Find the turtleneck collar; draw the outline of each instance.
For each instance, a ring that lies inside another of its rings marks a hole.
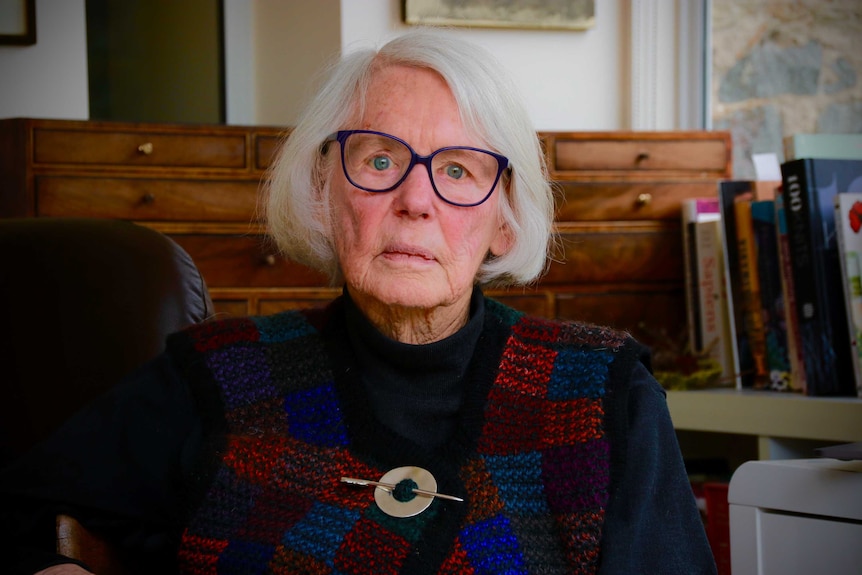
[[[471,299],[470,316],[464,327],[445,339],[428,344],[418,345],[402,343],[385,336],[370,323],[344,290],[345,312],[348,336],[356,357],[362,383],[378,420],[400,435],[424,447],[433,449],[446,441],[455,427],[464,392],[464,379],[484,324],[484,299],[480,289],[475,288]]]

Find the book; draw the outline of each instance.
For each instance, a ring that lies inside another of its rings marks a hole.
[[[699,278],[699,271],[695,229],[698,222],[720,219],[720,210],[717,198],[708,197],[683,199],[681,207],[681,222],[684,263],[685,287],[688,339],[692,354],[697,355],[702,353],[705,346],[702,335],[701,314],[698,292]]]
[[[809,133],[811,134],[800,133],[784,137],[783,144],[785,162],[796,159],[806,158],[821,159],[839,159],[862,160],[862,134]]]
[[[722,222],[718,219],[707,220],[695,223],[695,247],[697,255],[697,273],[698,279],[697,292],[698,300],[700,340],[704,343],[700,353],[715,360],[722,370],[720,380],[723,385],[734,380],[735,377],[731,335],[729,325],[729,313],[725,284],[722,239]]]
[[[744,327],[743,301],[737,242],[736,218],[734,212],[734,203],[738,197],[743,196],[748,200],[774,198],[782,182],[765,180],[723,180],[718,183],[718,194],[720,213],[722,224],[723,271],[724,276],[726,301],[728,309],[728,326],[732,346],[732,350],[736,388],[750,388],[754,386],[755,367],[748,336]]]
[[[722,226],[722,244],[724,256],[723,262],[726,294],[729,312],[729,328],[732,344],[735,384],[737,388],[753,387],[754,371],[754,363],[743,322],[742,296],[735,212],[734,207],[737,197],[753,198],[755,187],[753,180],[725,180],[718,183],[718,194]]]
[[[862,398],[862,190],[858,192],[847,192],[836,195],[834,202],[838,251],[842,274],[842,286],[844,291],[845,305],[848,322],[848,336],[850,341],[855,383],[858,397]]]
[[[767,357],[766,333],[761,310],[761,293],[758,269],[758,258],[752,213],[753,200],[747,194],[734,198],[734,214],[736,221],[736,233],[740,298],[736,300],[738,306],[742,308],[742,329],[746,332],[748,345],[753,362],[752,378],[749,387],[762,390],[768,386],[769,371]]]
[[[783,163],[781,167],[783,184],[782,189],[791,254],[792,273],[806,375],[806,393],[810,395],[856,395],[847,318],[845,307],[835,228],[834,199],[837,194],[846,192],[862,185],[862,160],[835,160],[806,158]]]
[[[776,391],[789,391],[791,387],[791,367],[787,341],[788,341],[780,265],[778,254],[778,237],[776,227],[775,200],[756,200],[751,202],[750,209],[756,258],[756,271],[760,297],[759,306],[765,342],[766,365],[768,372],[767,388]]]
[[[795,290],[792,279],[792,269],[789,240],[787,233],[787,229],[783,195],[777,194],[774,200],[778,257],[780,268],[780,275],[787,341],[787,348],[790,365],[790,379],[789,383],[791,391],[805,392],[805,369],[802,354],[802,345],[797,316]]]

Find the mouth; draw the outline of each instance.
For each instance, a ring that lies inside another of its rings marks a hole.
[[[415,246],[399,245],[387,246],[381,253],[384,258],[396,260],[401,259],[427,261],[435,261],[436,259],[431,253],[426,250]]]

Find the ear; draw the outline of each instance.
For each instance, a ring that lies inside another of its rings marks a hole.
[[[497,231],[489,247],[489,250],[493,256],[498,257],[505,254],[510,250],[514,243],[514,235],[511,230],[511,229],[506,223],[501,222]]]

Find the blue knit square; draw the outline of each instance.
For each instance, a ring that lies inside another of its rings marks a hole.
[[[497,516],[488,520],[477,523],[465,529],[462,535],[462,541],[466,552],[475,570],[476,575],[489,575],[503,573],[510,575],[527,575],[524,559],[515,536],[507,519],[501,516]]]
[[[282,342],[314,333],[314,329],[307,321],[304,316],[297,312],[289,312],[287,313],[253,317],[252,320],[258,329],[261,342],[272,343]]]
[[[271,378],[269,364],[264,350],[256,346],[250,346],[242,344],[237,344],[213,351],[206,355],[206,362],[212,374],[216,384],[221,388],[226,409],[230,411],[262,400],[276,395],[276,391],[271,382]]]
[[[301,520],[291,529],[286,533],[282,542],[285,547],[310,556],[333,568],[337,551],[346,535],[353,527],[362,514],[358,511],[317,502]]]
[[[542,467],[542,457],[539,452],[534,451],[520,454],[501,456],[485,456],[485,462],[486,468],[507,510],[517,515],[525,515],[530,516],[547,514],[549,510],[547,505],[541,477]]]
[[[291,435],[298,439],[312,444],[332,447],[346,445],[348,441],[342,414],[340,410],[334,383],[330,382],[322,387],[298,391],[285,395],[284,406],[288,422],[288,428]]]
[[[227,573],[241,573],[253,575],[268,573],[268,564],[274,555],[276,546],[238,540],[233,540],[219,557],[217,567],[218,572]]]
[[[614,357],[609,353],[598,353],[594,351],[585,352],[566,348],[560,351],[556,357],[548,386],[548,399],[560,401],[582,398],[598,398],[604,395],[604,385],[608,375],[608,367]]]

